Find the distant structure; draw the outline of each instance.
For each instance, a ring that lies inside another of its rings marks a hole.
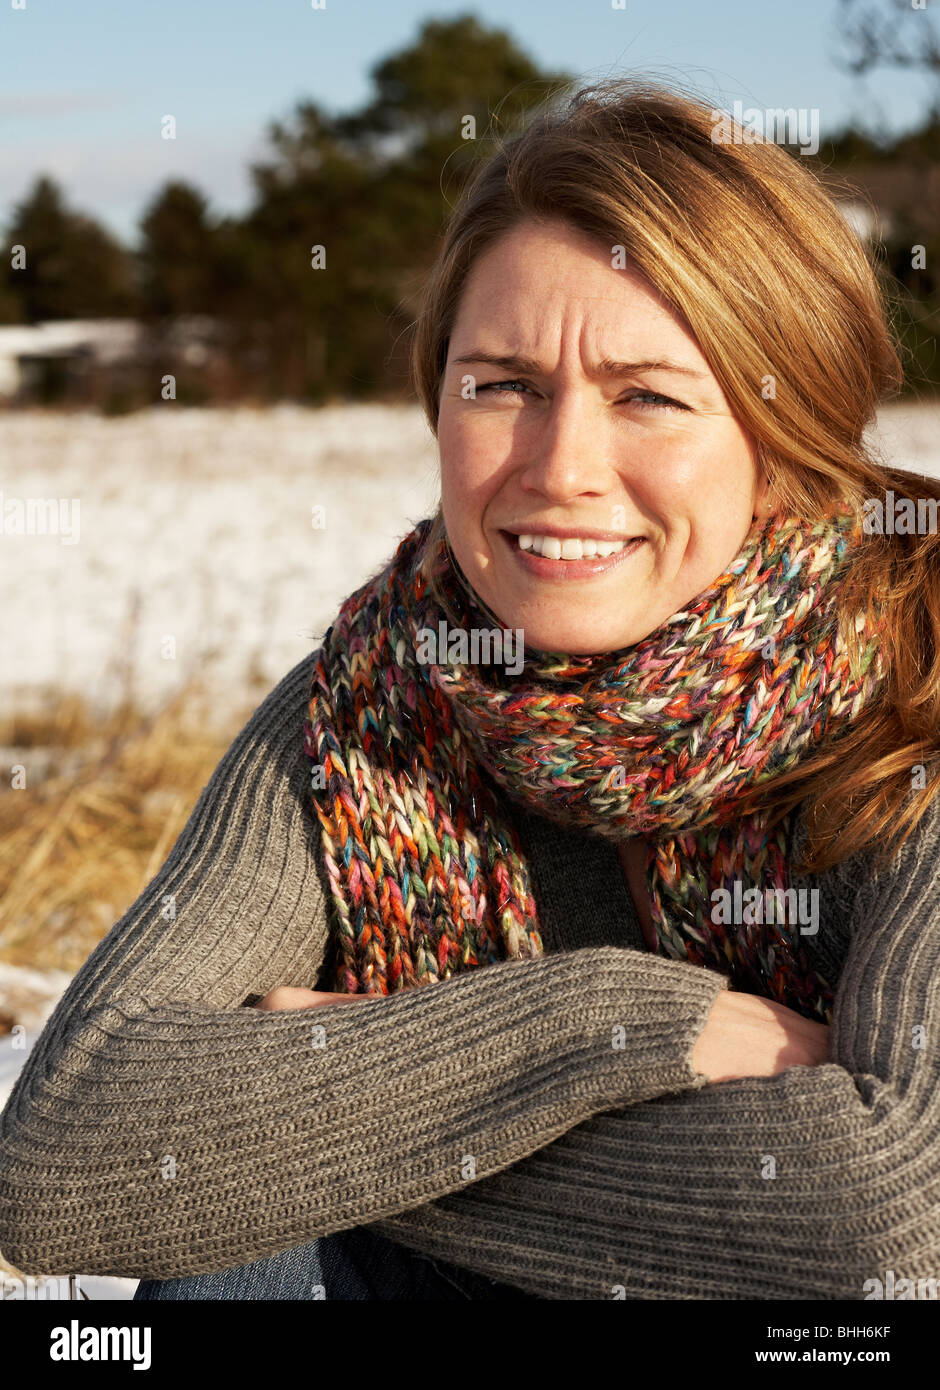
[[[0,326],[0,395],[11,400],[22,392],[31,393],[45,383],[57,380],[64,384],[82,377],[90,363],[107,365],[136,358],[142,349],[143,326],[133,320],[103,319],[99,320],[61,320],[29,325]]]
[[[55,320],[31,325],[0,325],[0,401],[69,397],[79,398],[92,372],[118,372],[137,368],[162,359],[166,371],[181,361],[197,369],[208,361],[217,323],[208,316],[185,316],[157,327],[132,319]]]

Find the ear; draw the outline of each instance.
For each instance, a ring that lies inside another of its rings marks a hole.
[[[755,494],[753,508],[753,520],[765,520],[773,507],[773,500],[768,479],[762,470]]]

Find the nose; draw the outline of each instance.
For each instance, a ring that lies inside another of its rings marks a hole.
[[[588,391],[569,386],[559,388],[541,418],[537,430],[526,437],[526,460],[518,479],[525,491],[559,504],[584,496],[603,496],[610,491],[613,475],[603,414],[590,399]]]

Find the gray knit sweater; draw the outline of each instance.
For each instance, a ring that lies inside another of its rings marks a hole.
[[[613,844],[515,812],[531,866],[547,954],[536,961],[507,961],[386,998],[274,1013],[241,1006],[279,984],[327,988],[327,889],[302,740],[313,654],[291,670],[257,709],[215,770],[166,863],[77,973],[29,1057],[0,1120],[0,1251],[25,1274],[87,1273],[162,1278],[229,1268],[364,1222],[395,1241],[548,1298],[862,1298],[865,1279],[940,1277],[940,811],[935,804],[887,871],[853,861],[794,886],[819,888],[819,934],[805,937],[812,960],[837,988],[828,1064],[711,1085],[690,1066],[691,1051],[725,979],[713,972],[648,953]],[[794,851],[804,832],[793,817]]]

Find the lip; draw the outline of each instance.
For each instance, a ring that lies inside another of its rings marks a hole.
[[[645,542],[645,537],[635,537],[620,551],[605,557],[595,557],[578,560],[554,560],[520,549],[516,541],[519,534],[553,535],[560,539],[578,537],[606,540],[621,540],[625,537],[590,530],[576,531],[547,528],[532,533],[501,530],[499,534],[504,544],[522,567],[530,574],[538,578],[550,580],[573,580],[591,578],[610,572],[625,562],[640,549]]]
[[[608,530],[588,528],[583,529],[565,528],[549,525],[533,525],[515,526],[511,528],[502,528],[505,534],[517,536],[524,534],[555,537],[561,539],[585,538],[606,541],[627,541],[638,539]]]

